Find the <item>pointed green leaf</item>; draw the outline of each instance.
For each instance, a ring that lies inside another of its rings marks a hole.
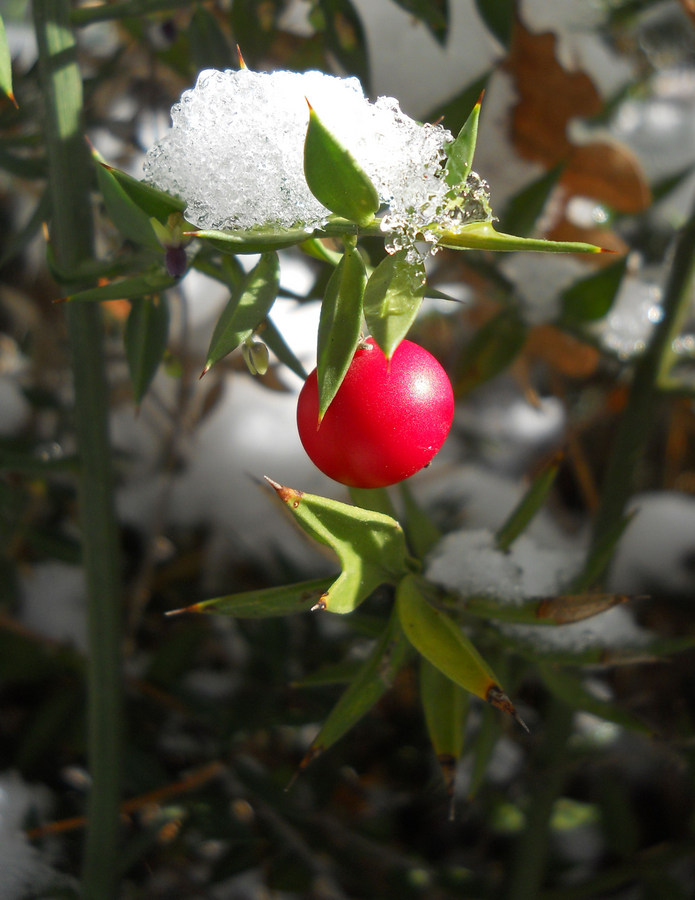
[[[422,560],[441,538],[441,533],[429,516],[415,500],[411,491],[406,482],[401,482],[398,487],[403,499],[405,515],[404,527],[408,543],[417,558]]]
[[[580,593],[587,590],[597,583],[613,558],[617,545],[625,530],[638,511],[634,510],[621,519],[612,527],[599,544],[591,548],[580,574],[569,584],[569,592]]]
[[[437,230],[439,234],[438,245],[454,249],[475,249],[506,252],[525,251],[565,253],[599,253],[607,252],[597,246],[582,242],[551,241],[540,239],[518,237],[496,231],[490,222],[476,222],[463,226],[456,232],[447,231],[432,225],[429,230]]]
[[[409,574],[398,585],[396,600],[401,624],[406,635],[419,653],[454,682],[477,696],[486,699],[490,691],[496,684],[495,676],[457,623],[445,613],[433,607],[425,598],[418,577]]]
[[[397,616],[393,613],[371,653],[361,666],[348,687],[330,713],[301,763],[301,768],[305,767],[319,754],[335,743],[369,711],[392,685],[399,671],[403,667],[412,651],[400,627]]]
[[[610,311],[620,288],[627,265],[627,255],[615,264],[608,266],[577,282],[563,292],[561,296],[562,309],[561,322],[570,325],[575,325],[603,318]]]
[[[558,626],[567,625],[590,618],[633,599],[630,595],[611,593],[593,593],[563,594],[546,597],[533,597],[520,602],[488,595],[467,597],[463,600],[467,612],[489,619],[498,621],[537,625]]]
[[[210,68],[214,68],[222,70],[231,68],[236,60],[236,56],[233,52],[215,16],[208,9],[197,3],[195,10],[190,20],[188,32],[190,51],[190,57],[194,67],[194,71]]]
[[[280,362],[287,366],[290,370],[303,379],[306,379],[308,374],[301,362],[295,355],[282,336],[268,315],[265,319],[259,328],[258,333]]]
[[[424,597],[421,579],[411,574],[403,578],[397,587],[396,604],[401,625],[408,639],[422,656],[456,684],[514,717],[525,728],[510,700],[502,690],[490,668],[456,622],[445,613],[432,606]]]
[[[4,23],[0,14],[0,90],[4,93],[14,102],[13,86],[12,81],[12,66],[11,59]]]
[[[456,766],[463,750],[465,717],[469,706],[469,694],[445,675],[427,660],[423,657],[420,662],[420,696],[428,732],[433,748],[443,773],[449,796],[453,798]]]
[[[480,725],[474,740],[472,765],[467,798],[470,799],[476,795],[485,778],[489,769],[489,764],[498,739],[500,738],[502,733],[500,717],[496,715],[491,707],[483,707]]]
[[[449,5],[448,0],[395,0],[396,4],[419,20],[429,29],[433,36],[442,46],[446,45],[449,28]]]
[[[3,235],[4,246],[0,256],[0,270],[10,261],[20,255],[40,229],[43,223],[47,221],[50,215],[50,200],[48,192],[44,192],[41,196],[34,210],[26,224],[18,230],[7,235]]]
[[[513,309],[505,309],[480,327],[463,351],[457,365],[457,371],[454,379],[455,389],[458,394],[467,393],[496,376],[507,368],[520,352],[524,345],[527,333],[527,327]]]
[[[480,96],[454,141],[446,147],[447,159],[445,170],[445,180],[450,187],[455,188],[463,186],[471,170],[477,141],[478,127],[482,96]]]
[[[581,640],[577,639],[571,642],[552,640],[554,631],[540,625],[536,627],[519,625],[499,633],[498,638],[501,643],[535,664],[541,661],[569,666],[589,665],[611,667],[641,663],[649,663],[695,647],[695,639],[691,636],[684,637],[643,639],[642,634],[629,640],[623,638],[610,645],[598,634],[584,633]]]
[[[364,313],[368,330],[387,358],[391,358],[401,340],[405,337],[417,315],[425,293],[425,284],[426,276],[424,264],[420,259],[414,262],[407,259],[405,251],[401,250],[384,258],[372,273],[367,283],[364,294]]]
[[[543,679],[549,691],[555,696],[573,708],[588,712],[605,720],[613,722],[631,730],[647,734],[651,731],[645,724],[609,700],[601,699],[587,689],[580,678],[566,669],[546,663],[542,663],[537,666],[537,670]]]
[[[324,242],[317,238],[310,238],[299,245],[300,249],[308,255],[323,262],[326,262],[333,266],[337,266],[340,262],[343,254],[326,246]]]
[[[316,607],[340,614],[350,612],[383,583],[394,583],[409,569],[404,534],[398,522],[388,516],[282,486],[265,477],[303,530],[314,539],[332,549],[339,558],[342,570],[340,576],[318,601]]]
[[[133,203],[138,207],[149,217],[153,217],[163,222],[173,213],[183,213],[187,204],[179,198],[166,193],[145,182],[139,181],[126,173],[105,163],[98,155],[96,159],[100,166],[110,173]]]
[[[221,359],[235,349],[252,334],[255,329],[265,318],[275,300],[279,286],[279,261],[276,253],[272,252],[263,254],[257,264],[247,275],[238,289],[233,294],[215,326],[208,351],[203,374]]]
[[[516,539],[525,529],[542,506],[545,501],[558,473],[562,460],[562,454],[556,454],[534,479],[529,488],[503,524],[496,533],[496,541],[498,549],[502,551],[507,551]]]
[[[112,222],[123,236],[135,243],[155,249],[161,250],[161,246],[154,231],[149,215],[142,210],[129,196],[118,181],[111,170],[97,162],[96,169],[98,182],[106,210]]]
[[[356,247],[348,247],[340,263],[331,275],[322,304],[318,331],[317,370],[320,421],[338,390],[353,358],[359,338],[362,319],[363,298],[366,280],[365,263]]]
[[[343,70],[358,77],[367,92],[369,89],[369,62],[366,41],[366,35],[360,18],[351,0],[319,0],[319,6],[323,14],[325,46],[338,60]]]
[[[310,106],[310,114],[304,149],[304,170],[307,183],[313,195],[330,211],[360,225],[368,225],[372,220],[379,207],[379,198],[376,189],[367,175],[352,156],[333,136],[323,124],[314,110]]]
[[[355,678],[362,667],[364,661],[350,657],[333,664],[326,664],[299,679],[291,681],[291,688],[309,688],[339,685],[348,685]]]
[[[70,302],[99,302],[107,300],[124,299],[130,299],[158,293],[175,284],[178,280],[170,276],[159,265],[146,272],[133,276],[113,281],[95,288],[86,289],[68,296],[66,300]]]
[[[354,486],[349,488],[350,497],[354,505],[366,510],[370,510],[381,513],[395,519],[397,515],[389,494],[386,488],[359,488]]]
[[[492,73],[488,71],[448,100],[429,111],[425,118],[426,121],[432,122],[442,120],[444,125],[454,134],[463,126],[473,107],[487,86]]]
[[[562,174],[564,166],[559,164],[525,187],[509,200],[504,213],[500,218],[500,223],[504,231],[525,237],[531,234]]]
[[[169,310],[166,298],[160,294],[153,297],[145,297],[134,302],[127,320],[124,336],[124,342],[135,402],[139,405],[159,366],[166,350],[169,330]]]
[[[505,48],[509,48],[515,17],[515,11],[516,7],[515,0],[475,0],[477,10],[489,30]]]
[[[207,242],[216,249],[224,253],[241,254],[256,254],[284,249],[305,242],[307,238],[307,230],[301,227],[286,229],[267,227],[244,231],[192,230],[184,232],[187,236],[194,237]]]
[[[219,597],[199,602],[185,608],[171,611],[167,615],[183,613],[209,613],[240,618],[261,618],[292,615],[309,611],[314,606],[333,580],[332,578],[320,578],[284,586],[248,591]]]

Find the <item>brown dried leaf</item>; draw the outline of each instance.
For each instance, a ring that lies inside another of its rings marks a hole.
[[[547,324],[542,324],[532,329],[527,338],[525,353],[533,357],[539,358],[546,362],[551,368],[563,375],[576,378],[588,377],[594,373],[598,365],[600,358],[599,352],[596,348],[584,343],[552,326]]]
[[[553,33],[531,34],[519,21],[516,26],[510,53],[505,65],[514,79],[518,100],[512,114],[511,139],[519,156],[550,168],[562,163],[565,167],[561,183],[568,194],[592,197],[620,212],[636,213],[650,204],[650,192],[639,163],[634,155],[622,145],[601,140],[582,145],[573,145],[568,135],[568,125],[572,119],[593,117],[602,111],[602,99],[590,78],[585,72],[569,72],[560,65],[555,54],[557,40]]]

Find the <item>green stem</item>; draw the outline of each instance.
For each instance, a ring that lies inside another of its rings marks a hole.
[[[88,757],[91,780],[83,871],[83,897],[87,900],[110,900],[117,895],[117,878],[121,756],[121,679],[120,675],[121,597],[118,533],[113,500],[113,481],[108,431],[109,396],[103,360],[101,310],[98,304],[71,304],[67,309],[75,398],[75,420],[80,462],[79,497],[83,555],[88,594],[89,655],[87,670],[88,704]],[[59,271],[74,272],[92,256],[93,233],[90,212],[90,159],[83,137],[82,87],[74,38],[69,26],[70,0],[34,0],[33,11],[45,105],[44,125],[48,159],[51,203],[51,243]],[[68,293],[78,285],[66,282],[60,287]]]
[[[546,735],[535,760],[534,773],[536,782],[528,810],[524,829],[518,838],[513,854],[510,873],[505,900],[537,900],[545,877],[551,817],[556,800],[560,796],[567,772],[566,747],[572,728],[572,709],[551,697],[546,717]]]
[[[604,479],[604,489],[594,525],[591,552],[596,551],[617,529],[636,484],[636,475],[653,426],[660,396],[659,385],[666,375],[665,368],[671,357],[671,347],[689,304],[691,287],[695,276],[695,211],[680,233],[663,302],[663,317],[656,327],[650,343],[637,363],[627,404],[620,422]]]

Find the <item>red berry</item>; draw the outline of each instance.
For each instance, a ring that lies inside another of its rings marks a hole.
[[[374,488],[394,484],[412,475],[428,464],[444,443],[453,419],[454,401],[452,388],[444,369],[428,351],[407,340],[401,342],[389,362],[373,339],[369,338],[355,353],[345,378],[319,426],[318,421],[318,390],[316,369],[310,374],[299,395],[297,411],[298,432],[306,452],[319,469],[335,480],[353,487]]]

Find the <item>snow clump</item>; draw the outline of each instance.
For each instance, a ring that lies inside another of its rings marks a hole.
[[[427,230],[435,222],[454,232],[469,221],[489,220],[488,186],[473,172],[463,188],[452,189],[443,178],[447,146],[454,136],[441,125],[420,124],[403,113],[396,99],[385,96],[369,103],[357,78],[340,78],[315,71],[258,73],[247,69],[200,71],[195,87],[184,92],[171,111],[173,128],[148,152],[144,165],[145,181],[186,201],[186,219],[199,229],[238,229],[303,227],[308,233],[325,225],[330,213],[311,193],[304,177],[303,150],[309,117],[308,100],[325,126],[350,153],[371,179],[387,212],[381,221],[383,230],[393,233],[386,246],[392,251],[412,244],[416,235],[435,242],[437,235]]]

